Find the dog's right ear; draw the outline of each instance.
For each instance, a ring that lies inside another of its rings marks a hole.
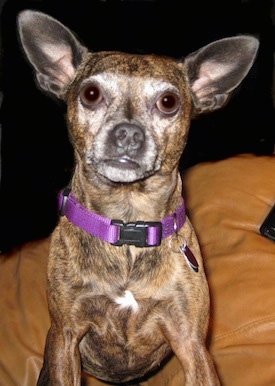
[[[74,78],[77,68],[81,62],[84,55],[87,51],[86,47],[82,46],[69,29],[53,18],[41,12],[29,10],[25,10],[20,13],[18,17],[18,25],[19,35],[25,52],[29,60],[35,69],[38,82],[43,89],[54,93],[57,97],[61,97],[66,87]]]

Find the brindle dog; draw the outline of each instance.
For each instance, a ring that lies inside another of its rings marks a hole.
[[[111,383],[127,382],[144,376],[157,368],[172,351],[177,356],[184,370],[186,385],[193,386],[219,385],[219,381],[205,343],[209,320],[209,292],[197,239],[184,210],[181,178],[178,171],[178,163],[186,143],[190,120],[199,113],[212,111],[223,106],[231,93],[248,73],[257,53],[258,40],[250,36],[239,36],[216,41],[181,60],[151,55],[135,55],[117,52],[89,52],[65,26],[41,12],[27,10],[20,13],[18,20],[19,32],[24,50],[35,71],[38,82],[41,88],[66,101],[69,132],[75,155],[75,167],[70,186],[60,196],[61,219],[53,232],[47,269],[48,285],[47,290],[51,324],[46,343],[44,363],[37,385],[66,386],[80,386],[82,370]]]

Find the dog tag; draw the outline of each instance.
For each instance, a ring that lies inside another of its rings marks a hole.
[[[199,270],[199,266],[197,261],[194,255],[187,245],[186,242],[184,245],[180,246],[180,251],[184,256],[189,266],[196,272],[200,271]]]

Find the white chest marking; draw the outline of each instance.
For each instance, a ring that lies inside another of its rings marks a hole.
[[[131,309],[135,312],[137,312],[139,308],[139,306],[131,291],[127,290],[125,290],[124,295],[115,299],[115,302],[120,305],[121,308],[133,308]]]

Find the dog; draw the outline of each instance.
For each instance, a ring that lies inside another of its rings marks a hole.
[[[66,102],[68,129],[75,156],[75,165],[70,184],[59,196],[60,219],[52,235],[47,270],[47,292],[51,324],[47,337],[43,365],[38,382],[38,386],[80,386],[82,370],[102,380],[113,384],[139,381],[157,369],[174,352],[183,368],[186,386],[220,385],[213,361],[205,343],[209,321],[209,291],[197,238],[185,211],[181,180],[178,165],[187,140],[190,121],[199,114],[211,112],[224,106],[250,69],[256,57],[259,43],[255,37],[244,35],[226,38],[211,43],[181,60],[155,55],[137,55],[119,52],[90,52],[69,29],[50,16],[35,10],[23,10],[18,16],[18,30],[23,49],[35,72],[39,87]]]

